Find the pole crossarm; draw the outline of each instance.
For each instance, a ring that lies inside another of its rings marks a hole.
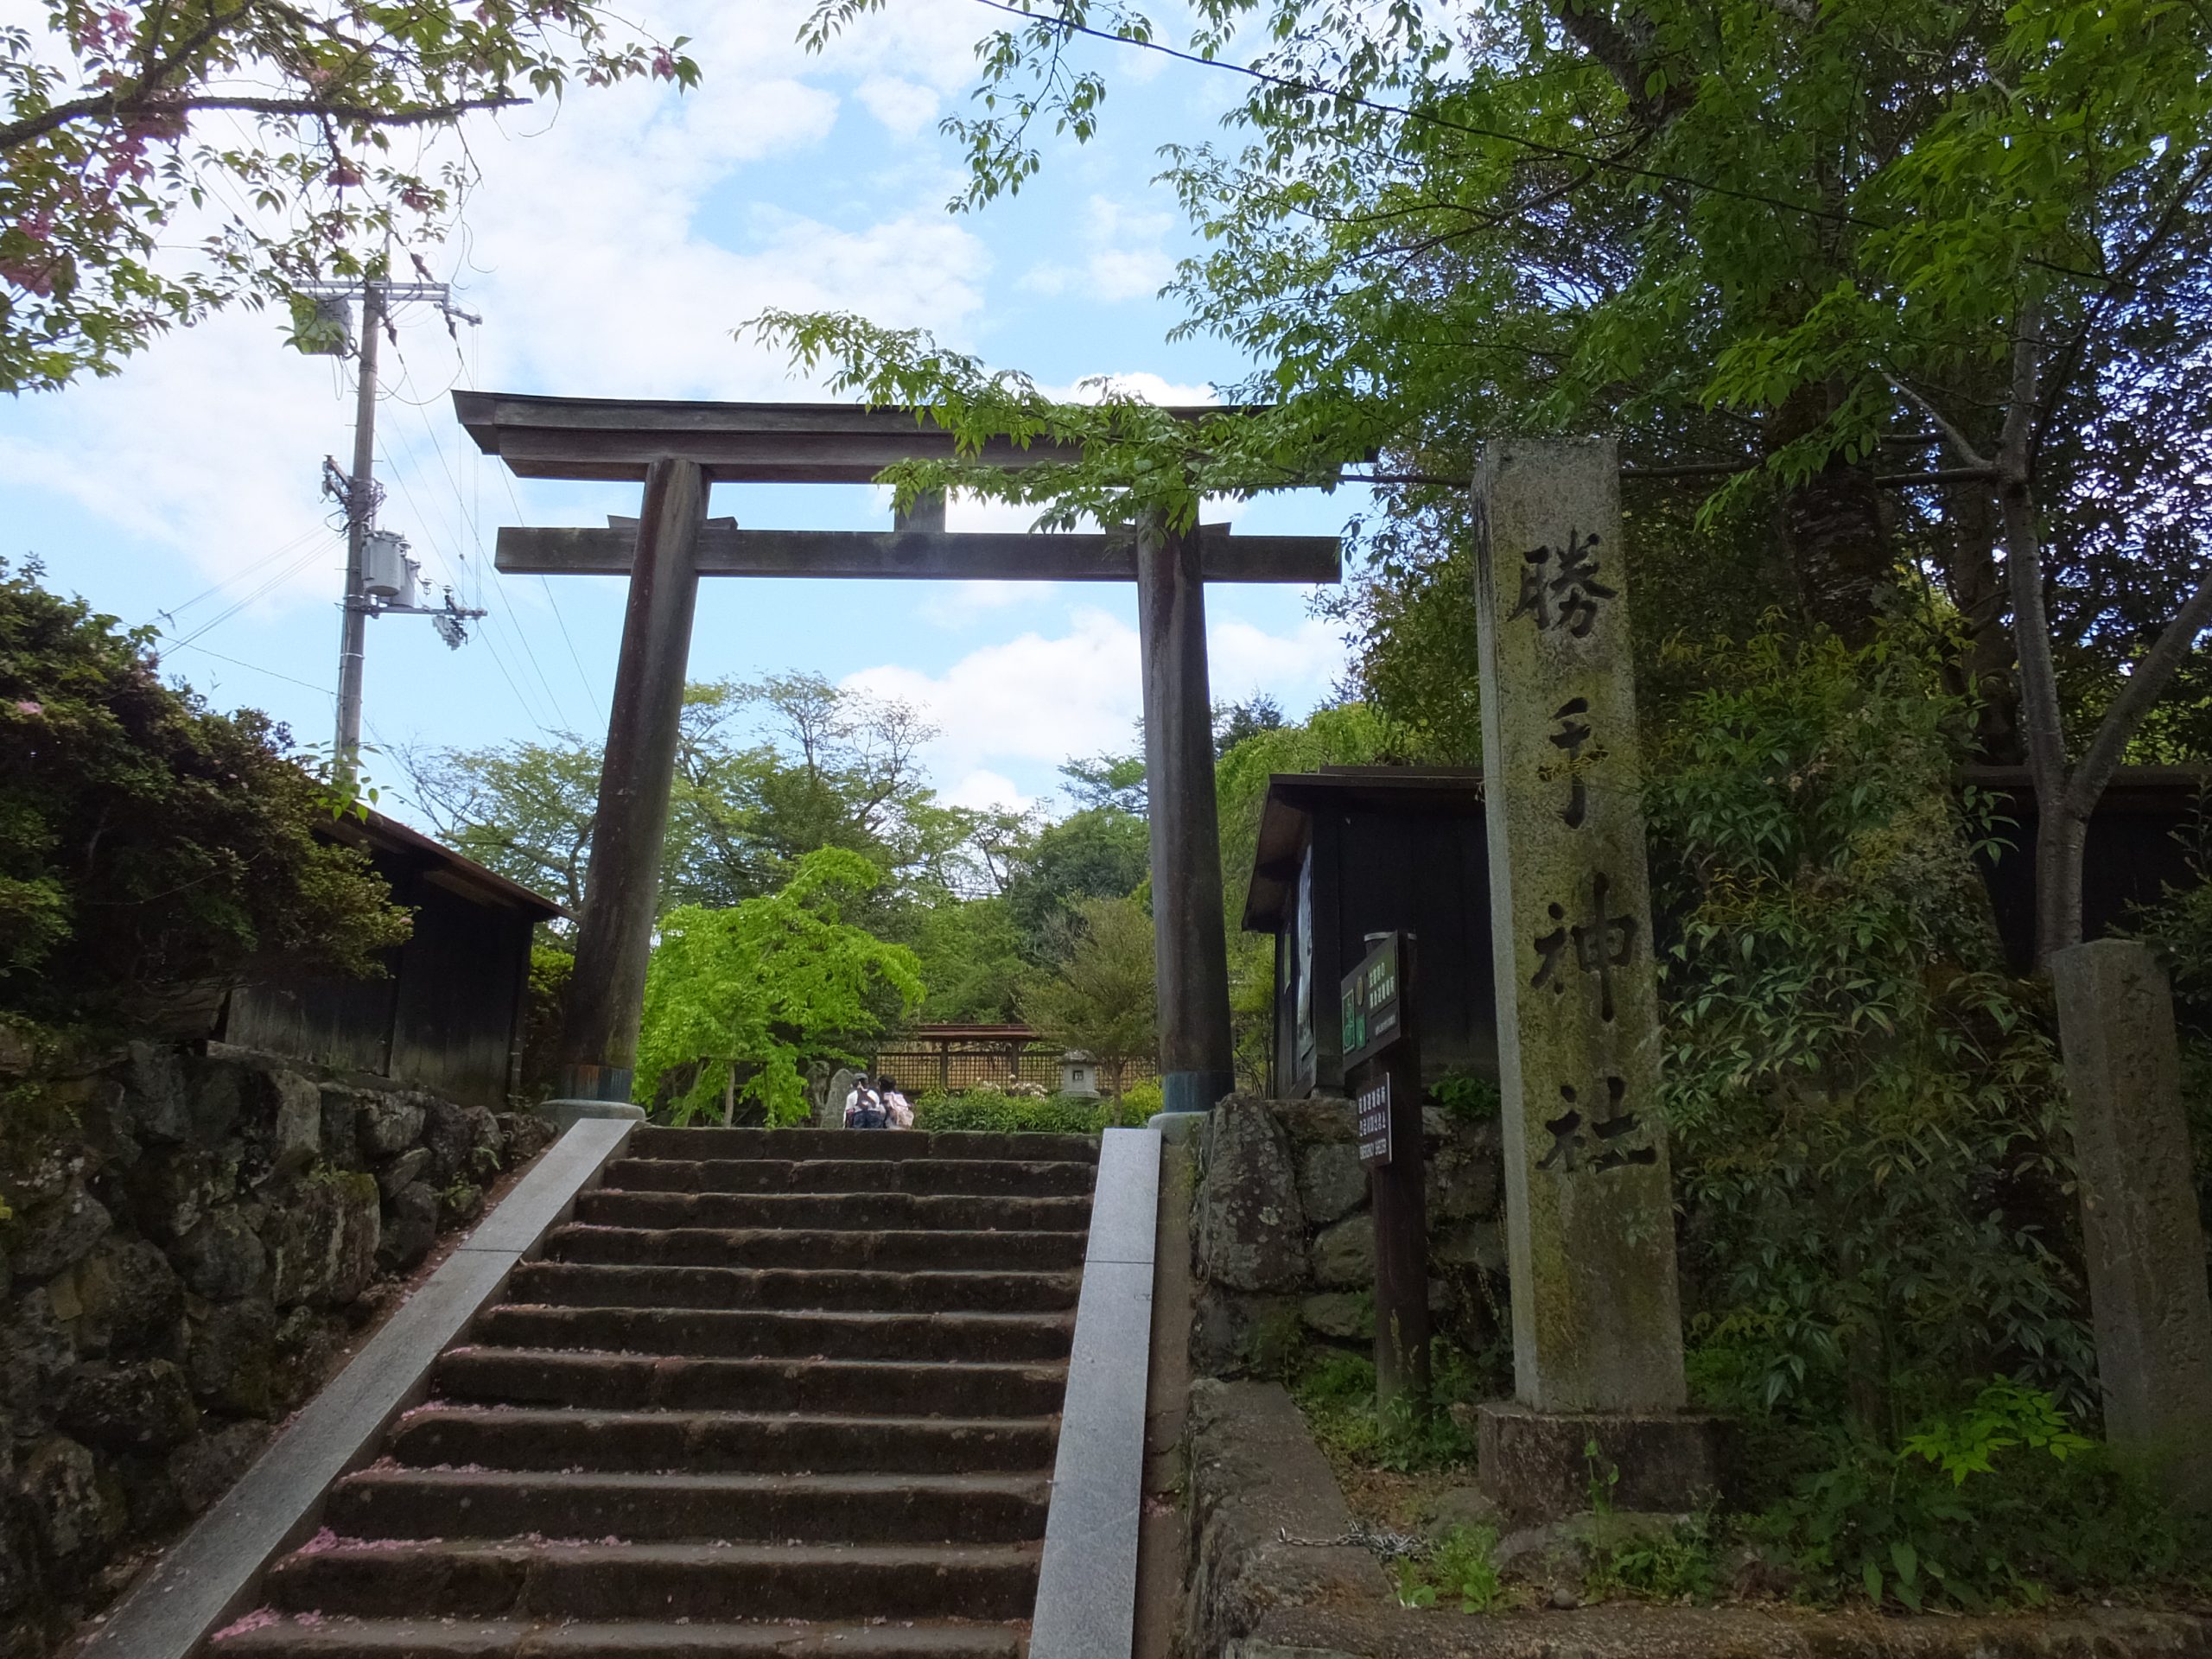
[[[779,482],[868,483],[895,461],[954,459],[956,439],[910,409],[820,403],[747,403],[582,398],[456,391],[453,398],[459,420],[484,453],[500,456],[518,477],[582,480],[642,480],[652,461],[666,458],[694,462],[704,468],[710,483]],[[991,465],[1017,468],[1064,457],[1068,452],[1043,441],[1027,448],[995,438],[971,457]],[[1224,411],[1214,407],[1178,407],[1166,412],[1192,420]]]
[[[741,529],[725,520],[706,523],[698,537],[697,575],[849,579],[935,579],[1071,582],[1134,582],[1137,576],[1137,543],[1134,531],[1102,534],[961,533],[928,531],[842,531]],[[1341,578],[1340,543],[1332,536],[1231,536],[1227,525],[1207,525],[1200,537],[1200,573],[1204,581],[1246,583],[1334,583]],[[503,575],[628,575],[633,565],[638,533],[634,526],[574,529],[501,527],[494,562]]]

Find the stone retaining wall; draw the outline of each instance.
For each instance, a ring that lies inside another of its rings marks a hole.
[[[1374,1230],[1351,1103],[1340,1098],[1278,1101],[1233,1096],[1211,1114],[1202,1148],[1203,1170],[1196,1203],[1195,1257],[1200,1284],[1193,1324],[1192,1363],[1194,1375],[1276,1374],[1296,1343],[1309,1339],[1366,1348],[1373,1335]],[[1424,1111],[1432,1306],[1437,1331],[1471,1353],[1504,1338],[1509,1330],[1502,1210],[1503,1165],[1497,1120],[1470,1122],[1430,1109]]]
[[[322,1382],[350,1333],[377,1314],[443,1231],[475,1220],[494,1178],[542,1150],[552,1131],[538,1118],[461,1106],[378,1079],[321,1076],[296,1063],[210,1045],[207,1052],[143,1044],[85,1075],[19,1087],[9,1101],[0,1199],[12,1214],[0,1224],[0,1659],[36,1659],[129,1579],[137,1547],[163,1536],[216,1499],[257,1455],[276,1421]]]

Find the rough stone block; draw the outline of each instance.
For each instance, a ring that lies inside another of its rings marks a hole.
[[[497,1115],[497,1122],[506,1143],[506,1158],[510,1166],[525,1162],[537,1155],[557,1137],[557,1131],[547,1119],[533,1112],[512,1112]]]
[[[229,1205],[217,1211],[200,1224],[180,1244],[175,1255],[188,1285],[199,1296],[225,1301],[251,1294],[261,1287],[268,1265],[267,1253],[255,1229],[263,1214],[258,1207]]]
[[[322,1157],[322,1104],[321,1090],[311,1079],[289,1071],[270,1072],[267,1081],[273,1100],[268,1141],[269,1173],[280,1179],[308,1168]]]
[[[1349,1100],[1339,1096],[1319,1096],[1300,1100],[1268,1102],[1269,1107],[1294,1147],[1301,1149],[1316,1145],[1357,1142],[1356,1116]]]
[[[137,1364],[82,1368],[71,1377],[62,1398],[61,1422],[73,1434],[93,1445],[118,1451],[164,1451],[188,1439],[197,1428],[198,1413],[183,1370],[168,1360],[153,1360]]]
[[[1286,1292],[1304,1287],[1304,1219],[1288,1142],[1268,1102],[1231,1097],[1212,1113],[1207,1176],[1198,1225],[1198,1252],[1200,1274],[1211,1284],[1246,1292]]]
[[[1307,1147],[1299,1155],[1299,1192],[1306,1221],[1311,1224],[1323,1224],[1338,1220],[1366,1202],[1369,1193],[1368,1174],[1354,1142],[1335,1142]]]
[[[2205,1236],[2190,1179],[2191,1160],[2170,988],[2150,949],[2133,941],[2101,940],[2059,952],[2052,962],[2077,1160],[2091,1303],[2107,1433],[2115,1449],[2139,1463],[2170,1495],[2194,1508],[2212,1509],[2212,1294],[2207,1288]]]
[[[402,1154],[377,1171],[375,1176],[380,1193],[388,1200],[422,1178],[432,1162],[432,1154],[427,1147],[417,1147]]]
[[[1300,1320],[1309,1329],[1322,1336],[1342,1340],[1371,1341],[1375,1333],[1375,1313],[1372,1295],[1349,1292],[1329,1292],[1306,1297],[1300,1304]]]
[[[197,1229],[203,1218],[232,1198],[236,1181],[231,1168],[209,1149],[195,1147],[167,1147],[152,1149],[127,1173],[130,1212],[141,1232],[164,1244],[183,1237]]]
[[[49,1288],[59,1301],[66,1293],[75,1306],[67,1316],[73,1320],[81,1357],[105,1356],[119,1359],[175,1356],[183,1308],[183,1291],[180,1280],[162,1252],[143,1241],[110,1236],[73,1268],[54,1280]]]
[[[80,1567],[86,1557],[102,1557],[121,1535],[128,1517],[119,1492],[101,1480],[94,1455],[85,1445],[57,1434],[40,1441],[23,1461],[20,1484],[41,1545],[57,1561]]]
[[[236,1482],[268,1440],[270,1430],[266,1424],[251,1421],[236,1423],[191,1440],[171,1453],[166,1468],[182,1510],[194,1516],[208,1507]]]
[[[53,1421],[56,1411],[55,1384],[76,1363],[76,1351],[71,1332],[56,1313],[48,1290],[41,1286],[20,1296],[4,1321],[0,1321],[0,1408],[22,1433]]]
[[[1610,1502],[1619,1510],[1683,1514],[1721,1489],[1723,1422],[1715,1416],[1689,1412],[1540,1413],[1515,1402],[1490,1402],[1478,1408],[1478,1458],[1481,1488],[1517,1526],[1537,1526],[1592,1507],[1592,1491],[1607,1489],[1609,1471],[1618,1470],[1618,1480],[1610,1487]],[[1594,1441],[1598,1448],[1595,1465],[1586,1449]]]
[[[437,1192],[425,1182],[417,1181],[403,1189],[392,1200],[382,1226],[378,1258],[380,1265],[391,1271],[405,1271],[423,1259],[435,1242],[440,1206]]]
[[[1313,1282],[1325,1288],[1373,1287],[1376,1271],[1375,1225],[1371,1213],[1361,1213],[1325,1227],[1314,1236],[1310,1251]]]
[[[356,1166],[362,1159],[358,1132],[361,1096],[353,1090],[326,1084],[320,1086],[321,1155],[328,1161],[345,1166]]]
[[[360,1153],[372,1160],[393,1157],[415,1146],[422,1135],[426,1109],[418,1097],[393,1095],[373,1094],[364,1096],[357,1117],[356,1130]]]
[[[136,1041],[129,1046],[123,1071],[125,1120],[135,1137],[145,1143],[181,1143],[190,1138],[194,1126],[191,1095],[177,1050],[168,1045]]]
[[[113,1230],[111,1214],[86,1192],[81,1182],[73,1182],[60,1196],[25,1217],[19,1226],[14,1254],[14,1269],[20,1277],[35,1281],[47,1280],[79,1261]]]
[[[280,1307],[304,1304],[324,1307],[353,1300],[372,1277],[380,1230],[378,1193],[374,1180],[363,1173],[326,1172],[296,1184],[280,1202],[274,1202],[264,1236],[273,1263],[275,1300]]]
[[[275,1403],[276,1315],[270,1303],[257,1296],[213,1306],[190,1327],[187,1363],[187,1379],[195,1396],[207,1405],[227,1411],[265,1415]]]
[[[1426,1170],[1425,1209],[1431,1223],[1490,1217],[1497,1212],[1502,1191],[1503,1155],[1495,1123],[1471,1126],[1454,1122],[1450,1131],[1430,1153]]]

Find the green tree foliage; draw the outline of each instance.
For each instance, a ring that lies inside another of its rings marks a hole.
[[[1155,986],[1153,921],[1145,906],[1128,897],[1090,897],[1080,900],[1063,925],[1067,935],[1051,967],[1035,973],[1023,986],[1020,1004],[1027,1020],[1057,1043],[1090,1053],[1104,1074],[1110,1094],[1120,1095],[1122,1071],[1130,1060],[1153,1053],[1155,1045]]]
[[[1146,881],[1149,866],[1149,830],[1146,818],[1110,806],[1085,808],[1042,829],[1016,854],[1005,894],[1024,954],[1033,963],[1051,960],[1065,942],[1067,925],[1086,899],[1127,898]]]
[[[1081,808],[1108,808],[1140,817],[1147,813],[1146,764],[1142,754],[1102,754],[1088,759],[1072,759],[1059,766],[1064,791]]]
[[[687,687],[662,870],[661,906],[722,906],[772,891],[788,880],[804,855],[827,845],[859,852],[887,878],[866,900],[879,922],[922,892],[988,890],[988,816],[940,807],[925,781],[918,750],[933,734],[909,707],[834,686],[817,675],[782,675],[750,683],[727,681]],[[516,880],[550,891],[581,914],[601,767],[600,743],[573,737],[490,750],[410,752],[402,756],[414,798],[452,845]]]
[[[681,39],[660,47],[594,0],[252,0],[122,5],[101,0],[45,0],[41,24],[0,24],[0,391],[56,388],[83,372],[111,373],[155,334],[236,300],[288,302],[302,279],[383,275],[384,256],[363,257],[392,234],[418,244],[451,227],[474,169],[465,148],[436,143],[469,113],[646,75],[690,86],[698,76]]]
[[[931,405],[968,447],[994,429],[1071,447],[1001,487],[1011,499],[1182,512],[1200,491],[1236,493],[1325,475],[1376,448],[1399,485],[1385,514],[1413,522],[1412,558],[1379,550],[1385,579],[1419,578],[1452,537],[1469,458],[1484,432],[1618,429],[1654,501],[1683,489],[1706,523],[1767,524],[1778,561],[1739,536],[1680,543],[1736,594],[1776,593],[1854,644],[1924,575],[1967,623],[1956,673],[1986,704],[1984,738],[2024,755],[2038,778],[2043,949],[2079,936],[2081,823],[2165,689],[2192,658],[2212,601],[2201,560],[2206,345],[2212,344],[2212,22],[2175,0],[1845,10],[1749,0],[1528,0],[1501,9],[1346,6],[1338,0],[1211,0],[1193,18],[1193,64],[1259,37],[1234,144],[1171,149],[1170,176],[1208,247],[1180,275],[1192,329],[1220,336],[1261,365],[1235,395],[1275,406],[1245,420],[1052,411],[1027,381],[852,318],[767,316],[760,327],[871,397]],[[1035,171],[1041,134],[1096,130],[1108,50],[1169,50],[1144,12],[1050,0],[987,37],[979,102],[949,124],[969,148],[972,204],[1016,188]],[[823,0],[812,37],[842,27],[879,0]],[[1707,616],[1645,607],[1647,638]],[[1451,619],[1417,603],[1405,620],[1433,639]],[[911,469],[931,485],[978,472],[958,462]],[[1424,666],[1402,655],[1370,690]]]
[[[914,954],[843,919],[845,911],[881,883],[881,874],[868,859],[847,849],[825,848],[800,857],[790,880],[778,891],[715,910],[687,905],[665,915],[649,969],[636,1071],[636,1098],[651,1101],[664,1071],[706,1058],[693,1100],[708,1092],[719,1101],[733,1064],[746,1069],[738,1095],[761,1106],[771,1123],[801,1122],[808,1109],[804,1067],[815,1057],[855,1058],[855,1046],[883,1025],[880,1009],[886,992],[899,1014],[910,1013],[922,1000],[923,986]]]
[[[48,1024],[124,1027],[153,1016],[175,993],[229,982],[272,967],[380,974],[380,954],[406,939],[410,924],[361,855],[316,832],[333,824],[332,797],[323,785],[285,755],[285,734],[257,711],[218,715],[192,695],[162,684],[148,630],[133,631],[39,586],[39,568],[0,565],[0,1006]]]
[[[2074,1409],[2094,1410],[2091,1351],[2066,1216],[2062,1081],[2041,1007],[2005,977],[1971,855],[1982,828],[1949,783],[1969,723],[1964,705],[1940,690],[1911,641],[1793,645],[1770,637],[1697,659],[1705,690],[1686,703],[1653,745],[1651,805],[1658,908],[1675,921],[1662,969],[1669,1046],[1663,1084],[1680,1184],[1689,1205],[1695,1375],[1715,1398],[1760,1417],[1850,1423],[1862,1438],[1894,1447],[1916,1415],[1955,1405],[1961,1386],[2002,1372],[2044,1386]]]

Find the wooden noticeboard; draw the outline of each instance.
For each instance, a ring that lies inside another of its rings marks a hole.
[[[1395,931],[1370,938],[1367,955],[1341,980],[1339,1005],[1345,1082],[1356,1114],[1360,1158],[1369,1170],[1376,1237],[1376,1354],[1378,1399],[1386,1401],[1403,1392],[1425,1411],[1429,1390],[1429,1344],[1421,1068],[1412,989],[1417,966],[1412,934]]]

